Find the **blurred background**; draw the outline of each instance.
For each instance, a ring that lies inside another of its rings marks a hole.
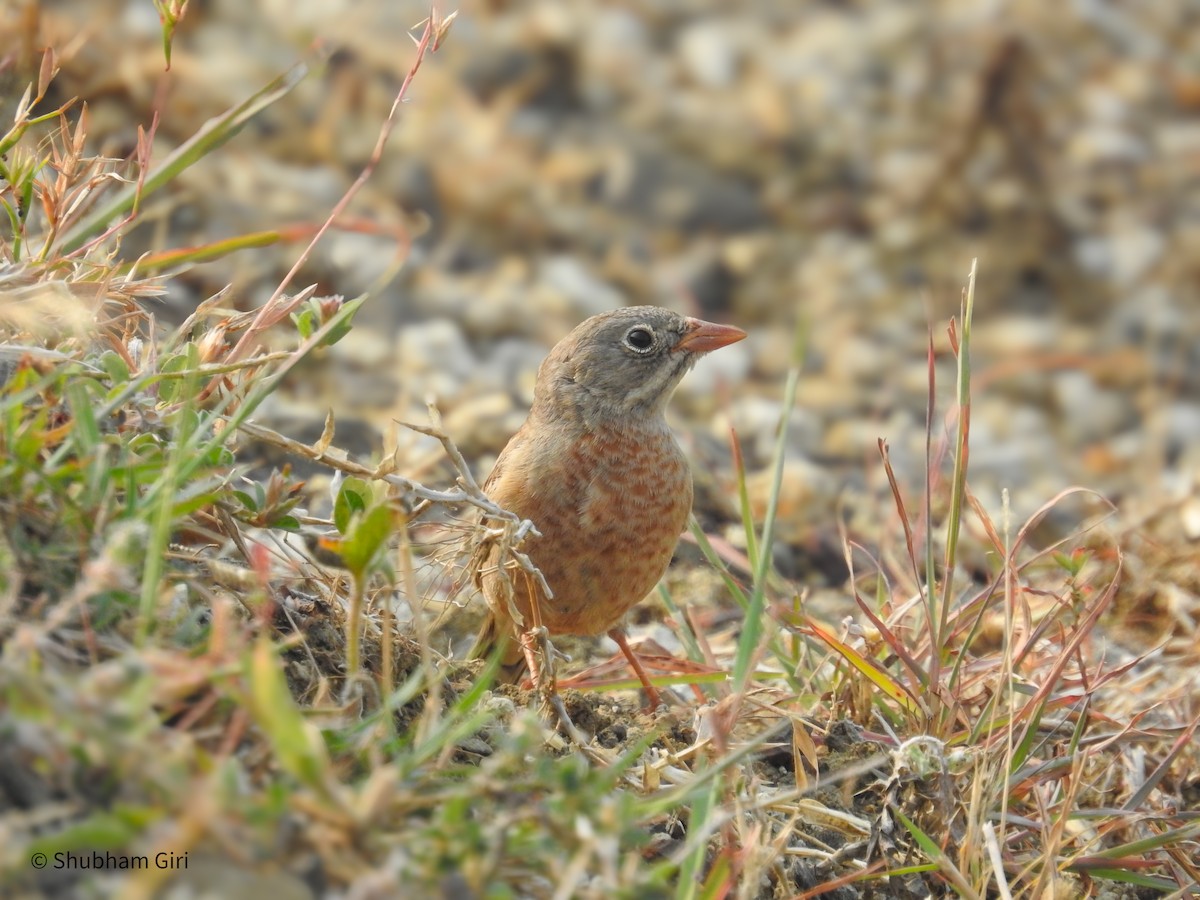
[[[1115,501],[1130,521],[1169,509],[1174,530],[1200,537],[1200,4],[1021,0],[806,2],[683,0],[554,0],[550,2],[464,2],[443,48],[420,69],[380,166],[350,212],[383,228],[333,231],[292,284],[355,297],[404,264],[361,312],[356,330],[262,414],[287,434],[315,439],[328,408],[339,412],[338,444],[367,456],[396,439],[411,450],[412,474],[437,482],[440,449],[394,425],[394,419],[425,421],[425,398],[435,398],[450,431],[481,476],[526,413],[537,363],[582,318],[624,304],[653,303],[748,329],[751,339],[704,360],[682,385],[672,415],[697,469],[699,514],[714,525],[734,518],[729,427],[739,432],[758,505],[798,333],[804,350],[797,406],[791,410],[781,529],[797,560],[839,559],[838,521],[855,531],[893,513],[875,441],[886,437],[906,488],[923,479],[929,334],[938,352],[935,442],[952,407],[954,365],[946,335],[973,258],[979,258],[970,480],[985,509],[997,513],[1008,488],[1016,524],[1068,485],[1089,485]],[[321,43],[330,62],[145,208],[147,224],[123,249],[129,255],[323,219],[364,166],[413,55],[424,3],[336,0],[193,0],[174,42],[172,71],[164,77],[161,29],[151,0],[8,0],[0,19],[6,58],[27,68],[47,43],[59,49],[63,67],[52,100],[86,99],[95,149],[124,158],[158,107],[157,159]],[[240,253],[171,279],[161,318],[175,321],[228,283],[238,307],[263,303],[298,256],[302,242]],[[1077,529],[1098,506],[1060,507],[1061,530]]]

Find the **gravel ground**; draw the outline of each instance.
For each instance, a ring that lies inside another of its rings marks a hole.
[[[938,350],[938,436],[954,384],[946,332],[973,257],[979,257],[971,482],[984,507],[997,514],[1006,488],[1016,524],[1068,485],[1088,485],[1117,503],[1128,522],[1166,508],[1173,532],[1200,538],[1200,5],[1002,2],[723,3],[706,0],[465,4],[443,49],[419,72],[381,166],[352,211],[412,240],[405,267],[372,301],[327,368],[307,370],[268,414],[294,434],[317,433],[327,408],[338,409],[351,450],[377,450],[393,419],[422,419],[426,396],[435,397],[463,450],[482,474],[523,417],[540,357],[581,318],[622,304],[653,303],[746,327],[751,338],[708,359],[683,383],[674,418],[701,475],[701,513],[730,515],[728,428],[740,433],[759,505],[796,327],[807,333],[797,407],[791,411],[781,535],[793,550],[829,543],[839,517],[863,532],[890,510],[875,440],[888,439],[901,480],[918,487],[923,469],[928,329]],[[87,98],[97,147],[125,156],[163,89],[167,98],[157,141],[160,156],[291,64],[316,39],[332,52],[331,62],[146,209],[151,223],[124,248],[130,254],[288,224],[321,221],[364,164],[414,51],[408,31],[426,12],[415,2],[194,2],[175,41],[173,70],[163,85],[160,25],[149,0],[68,0],[10,6],[0,23],[10,37],[25,27],[63,50],[57,99]],[[240,253],[171,281],[168,319],[231,282],[242,306],[262,302],[293,263],[298,246]],[[352,297],[369,288],[397,259],[395,237],[342,230],[321,245],[296,282]],[[1081,501],[1049,520],[1055,535],[1076,529],[1101,507]]]

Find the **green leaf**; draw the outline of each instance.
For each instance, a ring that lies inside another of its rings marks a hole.
[[[307,340],[314,332],[316,328],[316,317],[315,313],[311,308],[305,307],[300,312],[292,314],[292,318],[302,339]]]
[[[100,358],[99,363],[101,367],[108,375],[114,385],[122,385],[130,379],[131,373],[125,360],[115,351],[108,350]]]
[[[335,526],[342,535],[347,534],[353,515],[365,511],[370,493],[369,485],[365,481],[355,478],[348,478],[343,483],[335,503],[333,518]]]
[[[95,417],[88,391],[83,382],[75,380],[68,383],[66,390],[66,398],[73,415],[73,426],[71,430],[71,436],[77,450],[82,457],[91,455],[102,439]]]
[[[53,859],[56,853],[63,852],[118,850],[125,847],[139,835],[128,818],[109,812],[97,812],[57,833],[35,841],[27,848],[30,852],[26,856],[39,852]]]
[[[40,455],[45,443],[46,435],[47,411],[43,406],[31,418],[20,427],[12,447],[13,456],[27,468],[40,468]]]
[[[210,490],[195,494],[190,491],[186,491],[178,497],[172,507],[171,516],[176,519],[182,518],[200,509],[216,504],[221,496],[219,491]]]
[[[163,378],[159,383],[158,389],[159,397],[163,402],[170,403],[176,402],[181,398],[185,381],[181,378]],[[189,368],[188,353],[184,350],[169,357],[160,364],[159,371],[161,375],[166,376],[181,374]]]
[[[349,333],[352,327],[352,322],[359,305],[353,305],[347,304],[348,310],[347,315],[334,327],[330,330],[321,343],[322,346],[331,346],[337,343]]]
[[[325,793],[330,772],[330,763],[322,740],[316,728],[304,720],[290,693],[275,650],[267,638],[261,636],[252,652],[249,667],[251,709],[257,723],[270,742],[281,766],[301,783]]]
[[[379,503],[364,514],[354,519],[352,526],[341,546],[341,557],[347,569],[361,576],[367,569],[391,535],[393,518],[391,511],[385,503]]]

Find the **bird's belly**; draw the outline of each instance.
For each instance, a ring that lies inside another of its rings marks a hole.
[[[645,597],[654,587],[668,565],[692,507],[692,480],[685,457],[669,432],[650,435],[608,436],[578,447],[572,455],[578,458],[577,476],[568,491],[575,503],[572,522],[544,523],[542,538],[531,543],[531,556],[544,575],[555,597],[541,604],[541,621],[552,633],[599,634],[611,629],[631,607]]]

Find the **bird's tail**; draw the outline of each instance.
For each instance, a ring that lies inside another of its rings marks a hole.
[[[496,679],[497,684],[517,684],[527,671],[526,661],[518,643],[511,633],[511,629],[500,622],[494,613],[489,611],[472,648],[468,654],[468,659],[488,659],[499,653],[500,664]]]

